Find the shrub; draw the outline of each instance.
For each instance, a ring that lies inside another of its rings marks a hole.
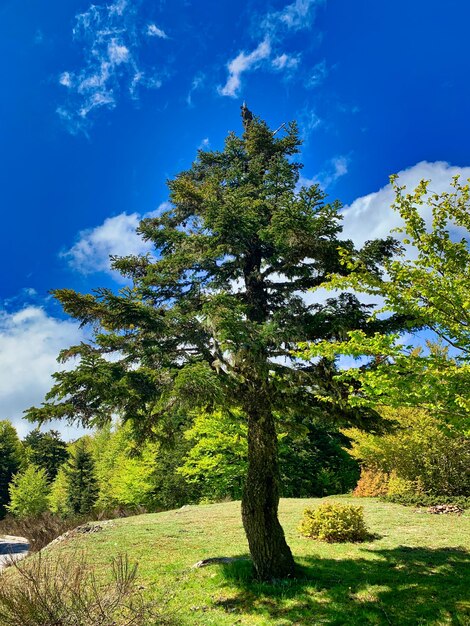
[[[384,496],[380,499],[408,506],[423,507],[427,507],[446,504],[459,506],[462,509],[470,509],[470,497],[460,496],[449,496],[429,495],[422,493],[406,493],[392,494]]]
[[[136,584],[137,565],[130,564],[126,556],[112,560],[112,581],[106,585],[99,584],[93,571],[83,556],[74,554],[60,559],[46,558],[40,555],[36,558],[13,563],[17,575],[1,576],[0,581],[0,623],[4,626],[148,626],[158,624],[169,624],[170,620],[160,613],[144,599]]]
[[[365,525],[363,514],[363,507],[359,507],[326,502],[315,509],[306,509],[299,530],[304,536],[323,541],[332,542],[352,542],[364,541],[370,536]]]
[[[390,474],[388,484],[387,491],[385,495],[388,498],[403,498],[405,499],[417,495],[421,495],[424,493],[419,479],[415,481],[410,480],[400,477],[394,469]]]
[[[389,481],[389,475],[379,470],[362,468],[360,478],[354,491],[353,495],[357,497],[369,497],[382,496],[387,494]]]
[[[10,500],[10,504],[6,507],[10,513],[18,517],[36,516],[41,514],[48,509],[48,501],[49,487],[47,474],[44,469],[31,465],[24,472],[16,474],[9,486]]]
[[[468,496],[470,492],[470,438],[455,428],[449,425],[444,426],[439,420],[423,410],[406,408],[392,409],[382,408],[380,412],[386,420],[395,420],[396,425],[393,431],[381,435],[366,433],[356,428],[348,429],[343,432],[353,441],[349,453],[365,467],[390,474],[394,470],[399,477],[411,481],[420,481],[423,489],[428,495],[451,496]]]

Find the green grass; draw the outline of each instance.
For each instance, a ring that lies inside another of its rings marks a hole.
[[[368,498],[359,499],[341,497],[333,499],[364,505],[366,523],[376,539],[360,544],[325,544],[301,537],[297,529],[304,508],[314,505],[320,500],[281,500],[280,517],[300,570],[300,577],[293,581],[284,581],[274,585],[253,583],[249,560],[226,565],[215,565],[192,570],[193,563],[205,558],[220,556],[247,556],[247,546],[241,523],[239,502],[185,507],[179,510],[141,516],[113,521],[100,532],[88,534],[56,547],[54,551],[84,549],[99,570],[106,572],[110,558],[118,553],[126,552],[139,563],[139,578],[149,595],[165,596],[180,625],[272,625],[281,626],[326,624],[345,625],[470,625],[470,512],[462,516],[416,513],[413,509]]]

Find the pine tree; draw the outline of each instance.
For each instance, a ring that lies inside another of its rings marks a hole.
[[[20,469],[23,456],[23,451],[22,446],[15,429],[8,420],[0,421],[0,519],[4,516],[6,511],[6,507],[10,500],[9,489],[9,485],[13,477]]]
[[[26,451],[28,462],[44,469],[50,483],[54,480],[60,467],[68,459],[67,445],[61,438],[58,431],[52,430],[44,433],[36,428],[27,435],[23,441]]]
[[[79,514],[85,514],[90,512],[93,508],[97,499],[98,493],[98,486],[93,459],[91,453],[87,451],[86,446],[83,440],[79,440],[77,443],[65,468],[67,479],[67,499],[68,507],[72,513]]]
[[[334,363],[324,361],[306,366],[291,358],[291,351],[299,341],[342,337],[350,328],[366,328],[368,308],[360,305],[355,297],[347,293],[322,305],[310,305],[300,296],[325,281],[328,274],[343,271],[338,252],[340,227],[339,202],[328,204],[318,184],[298,189],[300,166],[293,158],[301,146],[295,122],[287,125],[283,136],[273,133],[261,119],[244,114],[244,135],[229,134],[223,151],[200,152],[192,167],[169,182],[171,206],[156,217],[143,219],[138,230],[144,239],[155,244],[155,256],[113,258],[111,265],[132,283],[117,294],[106,288],[87,296],[65,289],[54,292],[67,313],[96,330],[94,343],[82,344],[61,353],[62,361],[78,355],[81,363],[73,370],[60,372],[44,406],[27,412],[30,420],[66,419],[88,425],[101,425],[110,421],[114,413],[132,422],[136,436],[150,437],[164,431],[173,432],[177,413],[197,408],[206,410],[229,409],[246,421],[248,429],[248,467],[242,502],[242,517],[257,578],[266,580],[294,575],[294,561],[278,519],[279,475],[275,414],[303,413],[306,417],[317,410],[316,393],[337,393],[331,383]],[[364,259],[372,268],[377,260],[394,250],[392,239],[365,247]],[[345,412],[331,410],[331,420]],[[352,251],[352,241],[341,245]]]

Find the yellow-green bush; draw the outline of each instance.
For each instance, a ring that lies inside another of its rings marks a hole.
[[[396,471],[392,471],[389,476],[387,492],[386,495],[391,498],[402,497],[406,498],[418,494],[423,493],[422,485],[419,479],[414,481],[403,478],[398,475]]]
[[[326,502],[315,509],[306,509],[300,525],[299,530],[304,536],[315,539],[328,542],[355,542],[367,540],[369,534],[365,524],[363,513],[363,507]]]
[[[362,468],[360,478],[354,491],[353,495],[357,497],[368,497],[383,496],[388,493],[389,475],[379,470]]]
[[[454,497],[470,495],[470,437],[449,425],[445,425],[436,417],[421,409],[401,408],[392,409],[383,407],[379,411],[386,420],[395,422],[395,428],[385,434],[367,433],[356,428],[352,428],[342,431],[351,441],[351,447],[348,451],[352,457],[358,460],[362,467],[389,475],[394,471],[400,478],[420,484],[421,488],[425,494],[430,495]],[[387,495],[380,493],[359,493],[358,495]]]

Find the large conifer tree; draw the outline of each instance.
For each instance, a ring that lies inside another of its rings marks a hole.
[[[242,503],[242,517],[256,573],[263,580],[294,575],[294,561],[277,516],[279,493],[277,441],[274,414],[294,412],[308,416],[317,410],[314,394],[331,394],[331,363],[301,364],[290,359],[291,351],[298,341],[342,337],[350,328],[364,328],[368,309],[347,293],[322,305],[308,305],[302,295],[310,288],[321,285],[329,273],[345,271],[338,258],[340,203],[326,204],[324,195],[317,185],[298,188],[300,165],[294,159],[300,144],[295,123],[288,124],[281,137],[244,109],[244,135],[229,134],[223,151],[200,152],[192,167],[169,182],[171,206],[157,217],[142,220],[138,232],[155,246],[155,256],[114,258],[111,265],[129,279],[131,285],[116,294],[106,288],[86,296],[67,289],[54,292],[68,314],[95,328],[95,341],[64,351],[60,358],[81,357],[74,370],[55,374],[56,382],[43,407],[29,410],[29,419],[42,421],[59,417],[91,426],[108,422],[115,411],[134,424],[136,433],[149,437],[159,429],[171,428],[174,415],[191,407],[235,409],[233,418],[248,420],[248,468]],[[390,240],[365,247],[362,258],[371,266],[394,247]],[[351,242],[342,242],[343,247],[352,248]]]

